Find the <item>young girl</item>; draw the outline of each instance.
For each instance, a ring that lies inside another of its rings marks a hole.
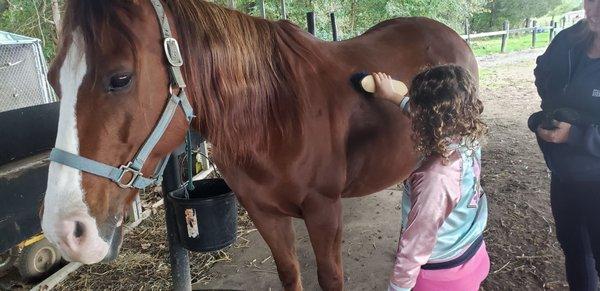
[[[478,290],[481,283],[489,273],[490,262],[482,236],[487,220],[487,202],[480,185],[481,152],[479,141],[487,129],[480,116],[483,110],[482,102],[478,99],[476,82],[466,69],[453,65],[445,65],[429,69],[416,76],[412,83],[410,102],[402,102],[403,98],[392,91],[390,77],[381,73],[374,74],[377,89],[375,95],[406,107],[405,111],[411,118],[416,149],[422,157],[421,163],[405,182],[405,189],[402,204],[402,232],[399,242],[394,269],[390,281],[389,290],[466,291]]]

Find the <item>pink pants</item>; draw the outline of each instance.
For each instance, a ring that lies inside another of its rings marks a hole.
[[[450,269],[436,270],[421,270],[418,276],[416,284],[412,291],[474,291],[479,290],[481,284],[485,279],[489,273],[490,267],[490,260],[484,242],[475,255],[468,261],[464,264]]]

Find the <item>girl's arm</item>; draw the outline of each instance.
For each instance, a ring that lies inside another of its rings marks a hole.
[[[457,204],[460,198],[460,169],[450,174],[430,171],[414,174],[408,182],[411,189],[411,209],[408,215],[408,220],[399,242],[394,269],[391,277],[389,290],[409,290],[415,286],[417,277],[422,266],[428,262],[436,242],[439,229]]]
[[[393,88],[392,82],[393,80],[390,76],[384,73],[374,73],[373,76],[375,85],[375,89],[374,96],[379,98],[386,99],[396,104],[396,105],[400,105],[404,97],[404,94],[397,93]]]

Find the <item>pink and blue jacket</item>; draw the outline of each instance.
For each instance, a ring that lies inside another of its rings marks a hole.
[[[402,202],[402,231],[398,247],[394,269],[390,282],[389,290],[409,290],[415,286],[417,278],[421,269],[446,269],[460,266],[466,262],[478,251],[483,241],[483,232],[486,226],[488,213],[486,198],[480,185],[481,165],[481,149],[478,142],[471,144],[464,142],[449,146],[451,153],[445,165],[442,157],[435,156],[423,161],[404,183],[405,189]]]

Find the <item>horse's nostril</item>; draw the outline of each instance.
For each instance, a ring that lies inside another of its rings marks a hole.
[[[75,222],[75,227],[74,234],[75,238],[79,238],[83,236],[85,230],[84,225],[84,224],[78,221]]]

